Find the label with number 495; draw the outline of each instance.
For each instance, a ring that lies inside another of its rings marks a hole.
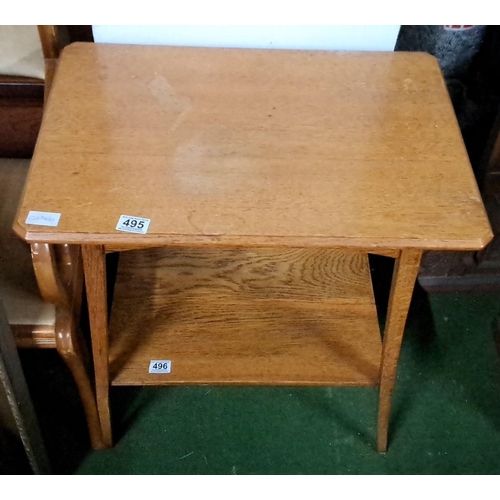
[[[121,216],[116,227],[116,230],[141,234],[146,234],[148,230],[150,222],[150,219],[143,218],[125,215],[121,215]]]
[[[150,374],[155,373],[167,373],[167,374],[171,372],[171,361],[169,360],[151,360],[150,363],[149,368],[149,372]]]

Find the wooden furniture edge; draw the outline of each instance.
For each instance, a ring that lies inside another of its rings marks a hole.
[[[437,240],[391,239],[381,239],[371,240],[355,238],[303,236],[299,237],[277,236],[189,235],[174,234],[170,235],[148,235],[138,240],[137,236],[126,234],[101,234],[59,233],[40,231],[30,231],[16,218],[13,229],[20,238],[29,243],[40,242],[58,244],[98,245],[106,247],[106,251],[118,251],[139,248],[145,248],[163,246],[193,246],[197,245],[261,247],[270,246],[309,247],[328,247],[351,248],[375,253],[379,249],[391,252],[395,250],[417,248],[424,250],[437,250],[460,251],[467,250],[476,251],[485,248],[493,238],[491,230],[481,238],[468,240],[455,240],[449,239]]]

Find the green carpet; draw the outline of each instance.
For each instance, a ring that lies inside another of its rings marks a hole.
[[[245,388],[235,387],[111,388],[116,446],[111,450],[91,452],[85,433],[85,425],[69,375],[54,353],[42,353],[46,358],[44,369],[40,351],[23,355],[39,413],[54,472],[84,474],[500,474],[500,358],[495,348],[493,324],[500,310],[500,293],[448,294],[427,296],[421,290],[414,297],[402,349],[391,417],[388,453],[376,454],[377,389],[369,388]],[[383,307],[387,297],[380,294]]]

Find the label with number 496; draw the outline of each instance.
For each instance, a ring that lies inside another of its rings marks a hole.
[[[142,234],[146,234],[148,230],[150,222],[150,219],[143,218],[125,215],[121,215],[115,230]]]
[[[150,374],[155,373],[167,373],[167,374],[171,372],[171,361],[169,360],[151,360],[150,363],[149,368],[149,372]]]

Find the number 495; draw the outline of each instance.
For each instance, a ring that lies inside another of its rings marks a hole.
[[[140,220],[140,221],[133,219],[128,219],[123,222],[123,226],[129,227],[132,228],[143,229],[144,227],[144,221]]]

